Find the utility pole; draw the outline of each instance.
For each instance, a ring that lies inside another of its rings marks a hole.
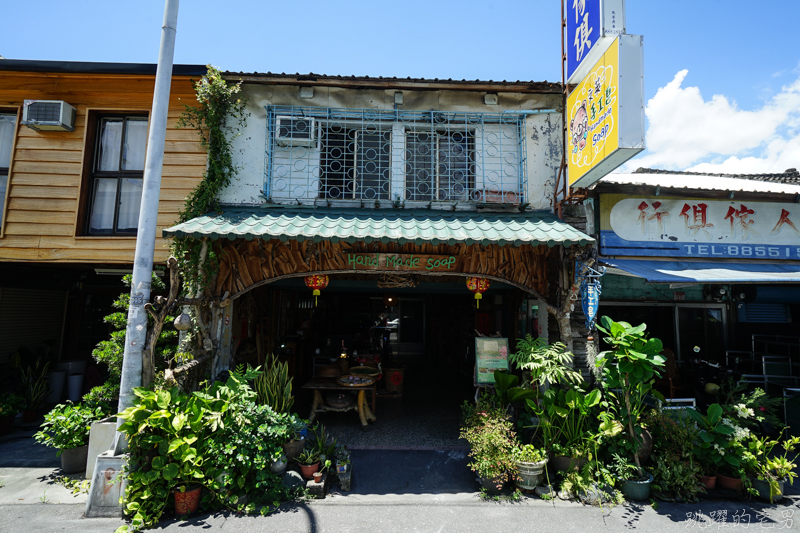
[[[148,320],[144,306],[150,299],[158,210],[172,73],[179,0],[166,0],[156,75],[152,110],[149,129],[135,252],[121,379],[120,394],[118,408],[120,412],[133,405],[134,401],[133,389],[142,385],[143,351],[146,339]],[[113,448],[118,455],[127,449],[127,444],[118,431]],[[123,423],[123,419],[117,418],[117,428]]]

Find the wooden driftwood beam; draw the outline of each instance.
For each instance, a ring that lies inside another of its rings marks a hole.
[[[145,304],[145,309],[154,320],[153,327],[148,331],[142,356],[142,385],[146,387],[152,384],[155,376],[155,347],[162,331],[165,319],[177,298],[180,284],[176,258],[170,257],[167,262],[170,275],[168,294],[166,298],[160,296],[156,297],[154,304],[158,305],[157,311],[152,303]]]
[[[177,383],[177,376],[187,372],[196,367],[202,364],[209,359],[212,354],[207,353],[174,369],[169,369],[165,370],[165,379],[169,382]]]

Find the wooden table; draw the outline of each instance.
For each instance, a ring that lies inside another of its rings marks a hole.
[[[309,422],[313,422],[317,414],[330,411],[339,412],[343,412],[353,410],[357,411],[362,425],[365,429],[368,425],[368,421],[376,421],[375,413],[376,389],[377,381],[370,385],[364,386],[346,386],[338,384],[335,378],[314,377],[302,386],[301,389],[313,390],[314,396],[310,415],[309,416]],[[357,399],[355,404],[347,407],[339,408],[326,405],[320,392],[324,390],[337,391],[357,392]],[[367,391],[371,391],[372,397],[372,410],[367,402],[366,395]]]

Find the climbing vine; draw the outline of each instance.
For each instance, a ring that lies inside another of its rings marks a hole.
[[[188,196],[183,209],[179,214],[179,224],[213,211],[220,211],[218,196],[239,170],[233,159],[232,141],[241,134],[247,120],[246,100],[240,97],[241,83],[229,84],[218,69],[209,64],[206,76],[194,83],[198,105],[186,105],[178,123],[179,127],[195,128],[198,132],[201,144],[207,152],[207,168],[202,180]],[[190,236],[174,238],[172,246],[172,254],[179,259],[186,292],[194,294],[206,288],[219,268],[219,262],[213,247],[208,246],[206,254],[202,252],[202,241]]]

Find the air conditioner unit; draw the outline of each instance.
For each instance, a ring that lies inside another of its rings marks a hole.
[[[24,100],[22,124],[36,131],[66,131],[73,132],[76,116],[76,109],[62,100]]]
[[[279,146],[314,146],[316,138],[316,121],[312,118],[287,116],[278,116],[276,119],[276,140]]]

